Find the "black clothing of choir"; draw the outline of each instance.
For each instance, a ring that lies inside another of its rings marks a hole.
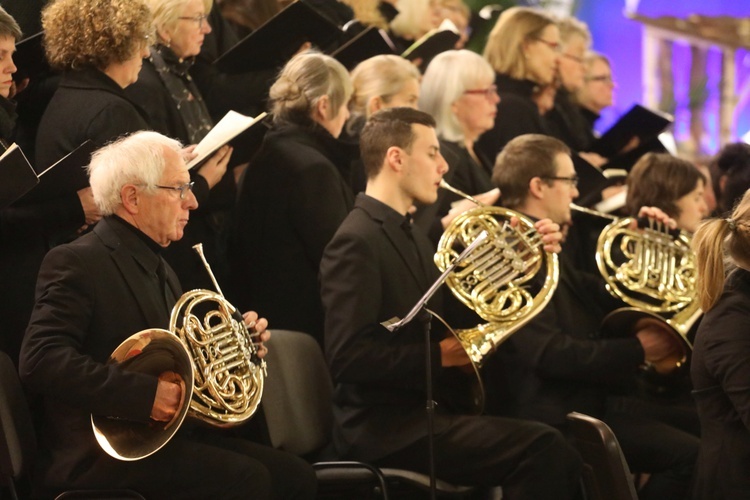
[[[532,98],[539,85],[529,80],[518,80],[503,74],[496,74],[495,83],[500,100],[497,105],[497,113],[493,128],[482,135],[475,145],[475,149],[494,161],[497,155],[509,141],[518,136],[525,134],[533,133],[549,135],[548,129],[541,116],[537,105]]]
[[[728,279],[723,292],[715,306],[707,312],[699,327],[694,344],[691,368],[691,376],[701,424],[701,443],[693,498],[709,500],[750,499],[750,411],[750,338],[747,333],[750,320],[750,272],[739,268]]]
[[[124,89],[126,96],[141,107],[148,115],[148,123],[151,129],[181,141],[185,145],[198,143],[212,128],[213,124],[203,99],[188,71],[192,64],[192,59],[181,61],[171,49],[160,44],[151,48],[151,56],[144,60],[137,82]]]
[[[98,147],[122,135],[149,128],[147,113],[126,96],[122,88],[104,73],[96,69],[90,68],[65,73],[58,89],[46,109],[39,126],[36,145],[36,157],[37,167],[45,169],[75,149],[90,138]]]
[[[573,101],[572,94],[562,87],[557,90],[553,109],[546,113],[543,118],[548,126],[551,135],[559,139],[575,152],[586,152],[591,145],[593,141],[592,127],[584,117],[580,108],[577,103]]]
[[[232,270],[238,306],[260,311],[274,327],[301,331],[313,335],[322,343],[323,317],[318,281],[318,269],[324,248],[352,207],[354,198],[349,183],[350,157],[342,143],[320,126],[312,123],[306,126],[291,124],[278,125],[268,132],[259,151],[247,170],[241,183],[236,211],[237,222],[232,253]]]

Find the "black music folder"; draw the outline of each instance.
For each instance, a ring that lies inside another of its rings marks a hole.
[[[20,148],[14,142],[0,157],[0,209],[5,208],[30,191],[39,183],[39,178]]]
[[[22,40],[16,44],[16,51],[13,56],[14,63],[18,70],[14,73],[13,78],[17,83],[27,78],[34,78],[40,74],[48,72],[50,69],[42,43],[44,34],[43,31]]]
[[[268,114],[264,112],[253,118],[230,110],[212,129],[196,147],[194,152],[198,155],[186,165],[191,169],[198,167],[204,163],[217,151],[226,144],[230,144],[234,149],[230,162],[230,166],[235,166],[248,162],[259,148],[268,128],[265,123]]]
[[[88,174],[87,170],[92,154],[97,148],[94,142],[87,140],[73,151],[52,165],[41,171],[37,169],[37,174],[40,178],[40,185],[23,197],[22,202],[33,202],[53,199],[73,193],[89,186]]]
[[[611,158],[618,155],[627,144],[635,137],[639,138],[640,146],[648,143],[657,138],[660,133],[673,123],[673,117],[665,113],[647,108],[636,103],[630,110],[626,113],[589,148],[590,151],[607,158]]]
[[[419,69],[423,73],[433,58],[440,53],[453,49],[460,36],[456,27],[450,20],[445,19],[439,28],[430,31],[415,42],[400,55],[410,61],[415,61],[420,60]]]
[[[258,28],[218,58],[214,63],[224,73],[233,74],[280,68],[300,49],[304,42],[311,42],[313,46],[325,51],[330,46],[340,40],[342,32],[336,25],[312,7],[300,0],[291,4]]]
[[[334,51],[331,55],[346,67],[350,71],[354,69],[359,63],[374,56],[386,54],[396,54],[396,48],[386,32],[373,26],[371,26],[366,29]]]

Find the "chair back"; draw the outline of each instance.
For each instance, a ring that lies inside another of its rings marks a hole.
[[[268,353],[266,357],[268,376],[266,382],[262,405],[272,446],[300,456],[305,456],[321,450],[330,442],[332,423],[332,381],[321,348],[312,336],[301,332],[273,329],[271,340],[267,343]]]
[[[36,446],[36,440],[28,404],[18,375],[14,364],[9,356],[5,352],[0,352],[0,426],[2,430],[0,434],[0,477],[14,483],[26,475],[31,469]]]
[[[588,500],[637,500],[638,498],[630,471],[618,442],[612,430],[602,421],[584,414],[573,412],[567,415],[571,431],[575,439],[576,447],[582,457],[584,464],[583,480]]]

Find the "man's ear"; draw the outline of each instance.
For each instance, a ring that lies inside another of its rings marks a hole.
[[[537,176],[532,178],[529,182],[529,195],[537,199],[543,199],[545,195],[545,190],[546,184],[541,178]]]
[[[386,152],[385,158],[388,165],[392,170],[399,172],[403,169],[404,161],[404,151],[400,147],[394,146],[390,146]]]
[[[134,185],[130,184],[125,184],[121,189],[121,200],[123,208],[130,214],[137,214],[139,211],[138,204],[139,198],[139,194],[137,189]]]

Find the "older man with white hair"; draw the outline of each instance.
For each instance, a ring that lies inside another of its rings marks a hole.
[[[177,277],[161,256],[161,250],[182,237],[190,212],[198,206],[179,142],[153,132],[138,132],[98,150],[90,164],[90,182],[96,202],[104,216],[93,231],[71,243],[54,248],[46,256],[38,277],[35,308],[22,346],[19,372],[23,381],[32,392],[42,397],[43,407],[39,476],[34,478],[35,494],[53,494],[69,488],[130,488],[149,498],[309,498],[314,495],[315,481],[311,467],[297,457],[209,429],[183,427],[172,440],[154,454],[137,461],[120,461],[107,455],[97,444],[90,422],[90,414],[140,422],[169,421],[180,406],[181,387],[161,376],[124,370],[121,365],[107,364],[109,356],[122,341],[145,328],[168,328],[171,309],[181,292]],[[243,318],[253,324],[262,341],[269,339],[266,320],[249,311]]]

